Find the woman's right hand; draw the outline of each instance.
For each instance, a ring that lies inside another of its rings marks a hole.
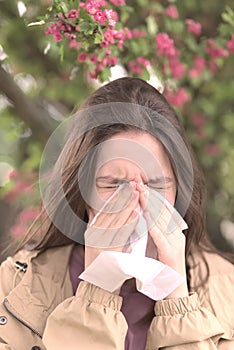
[[[100,212],[91,208],[88,210],[89,220],[88,226],[85,235],[85,269],[89,266],[102,251],[126,251],[128,248],[127,244],[129,238],[137,224],[139,217],[137,209],[139,202],[139,192],[136,188],[136,183],[132,182],[130,183],[122,184],[106,201]]]

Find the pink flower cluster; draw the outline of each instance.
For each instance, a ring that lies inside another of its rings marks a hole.
[[[213,142],[211,142],[207,144],[205,148],[205,152],[209,155],[213,157],[218,155],[220,153],[220,149],[218,145]]]
[[[227,49],[231,52],[230,53],[234,54],[234,33],[231,38],[231,40],[229,40],[226,44]]]
[[[194,114],[191,119],[192,123],[195,127],[195,131],[198,138],[200,139],[204,139],[206,135],[205,130],[206,117],[202,114]]]
[[[180,55],[178,54],[177,54],[173,57],[169,57],[168,60],[168,65],[173,78],[178,79],[184,76],[186,69],[186,65],[183,63],[181,63],[178,56]]]
[[[108,3],[104,0],[89,0],[85,2],[81,2],[79,5],[80,8],[82,8],[86,9],[87,13],[93,16],[96,21],[102,25],[105,25],[108,21],[108,25],[112,28],[114,28],[118,20],[118,16],[117,12],[112,9],[106,9],[102,10],[101,8],[105,7]],[[125,1],[112,0],[114,1],[111,2],[116,6],[120,6],[125,5]],[[119,5],[116,4],[119,3]]]
[[[192,78],[196,78],[200,76],[205,69],[206,65],[206,62],[204,58],[198,55],[194,58],[193,66],[190,70],[189,72],[189,76]]]
[[[177,79],[182,77],[185,73],[186,69],[186,67],[184,63],[180,62],[180,58],[179,51],[175,48],[174,39],[170,38],[168,34],[164,33],[160,33],[155,36],[155,39],[156,45],[159,55],[160,56],[164,56],[168,58],[168,66],[173,78]]]
[[[170,38],[168,34],[164,33],[160,33],[155,36],[155,41],[156,45],[159,55],[164,56],[168,56],[168,57],[177,55],[176,54],[176,50],[174,44],[174,40]]]
[[[20,238],[26,234],[29,228],[32,223],[36,218],[38,215],[40,211],[39,208],[31,207],[27,207],[29,208],[26,208],[21,212],[17,218],[16,223],[12,226],[10,230],[11,234],[14,238]]]
[[[174,19],[178,19],[179,17],[178,11],[176,6],[173,4],[171,5],[169,5],[165,10],[165,14],[170,17]]]
[[[4,200],[9,203],[11,203],[19,199],[22,195],[22,194],[31,195],[34,193],[34,190],[31,184],[32,178],[27,179],[23,179],[17,170],[13,170],[10,175],[10,179],[13,183],[13,185],[12,189],[8,192],[6,194],[4,197]]]
[[[126,4],[125,0],[110,0],[111,3],[116,6],[122,6],[126,5]]]
[[[228,51],[224,49],[220,46],[212,39],[211,38],[207,40],[207,45],[206,52],[212,59],[223,58],[227,57],[228,55]]]
[[[201,34],[201,25],[200,23],[195,21],[192,19],[188,19],[185,21],[187,25],[187,28],[188,32],[192,33],[196,36],[200,36]]]
[[[172,90],[167,90],[165,91],[165,95],[169,103],[173,105],[173,106],[180,107],[184,105],[184,104],[190,100],[190,96],[188,92],[184,89],[180,87],[176,92],[170,91]]]
[[[146,59],[142,57],[138,57],[137,59],[129,61],[128,64],[128,66],[130,70],[132,73],[142,75],[145,67],[146,68],[150,63],[149,60]]]

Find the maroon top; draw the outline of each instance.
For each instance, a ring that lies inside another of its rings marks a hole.
[[[121,309],[122,313],[123,313],[128,325],[128,329],[127,334],[125,340],[125,350],[144,350],[146,345],[147,334],[150,324],[152,320],[155,315],[154,310],[155,301],[141,293],[136,290],[134,280],[134,279],[124,282],[119,295],[123,297],[123,301]],[[69,264],[70,274],[74,295],[76,292],[76,290],[81,280],[77,277],[84,271],[84,254],[83,249],[80,249],[81,246],[75,246],[72,251]]]

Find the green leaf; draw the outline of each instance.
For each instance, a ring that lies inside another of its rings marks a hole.
[[[79,30],[85,34],[85,35],[89,35],[93,34],[93,29],[94,31],[93,24],[89,23],[90,22],[83,21],[79,26]]]
[[[104,39],[102,34],[100,33],[96,33],[94,39],[94,44],[100,44]]]
[[[147,27],[149,34],[153,36],[154,35],[158,32],[158,26],[156,22],[155,17],[150,15],[146,19]]]
[[[82,19],[89,21],[91,21],[91,19],[93,19],[87,12],[84,8],[81,8],[79,14],[79,18]]]
[[[142,75],[141,73],[141,77],[143,80],[147,80],[146,81],[150,79],[150,75],[148,71],[145,69],[144,70]]]
[[[218,28],[219,33],[224,36],[229,36],[230,34],[230,25],[222,23],[221,23]]]
[[[98,76],[101,82],[109,81],[107,80],[109,79],[111,75],[110,69],[111,68],[107,67],[105,68],[101,71],[98,74]]]
[[[63,62],[64,58],[64,45],[62,44],[60,44],[59,52],[60,62]]]
[[[120,21],[121,22],[124,24],[127,21],[130,16],[130,14],[134,12],[134,11],[133,7],[128,6],[124,6],[121,8]]]
[[[73,8],[78,9],[79,3],[80,5],[80,0],[70,0],[69,2],[71,3],[72,7]]]

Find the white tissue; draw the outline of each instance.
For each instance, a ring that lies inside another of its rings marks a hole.
[[[178,286],[185,282],[185,278],[183,277],[170,267],[154,259],[145,256],[148,237],[148,231],[146,222],[141,212],[140,219],[133,233],[129,238],[131,248],[131,252],[127,253],[116,251],[103,251],[98,256],[79,277],[80,278],[110,292],[112,292],[121,287],[125,280],[135,277],[137,290],[154,300],[162,300],[175,290]],[[154,200],[158,202],[158,206],[159,212],[155,214],[160,218],[160,212],[162,208],[162,204],[166,205],[166,210],[168,210],[170,221],[167,227],[165,234],[171,234],[179,229],[183,235],[182,230],[188,227],[186,223],[173,206],[163,197],[156,191],[150,190],[150,195],[152,195]]]

